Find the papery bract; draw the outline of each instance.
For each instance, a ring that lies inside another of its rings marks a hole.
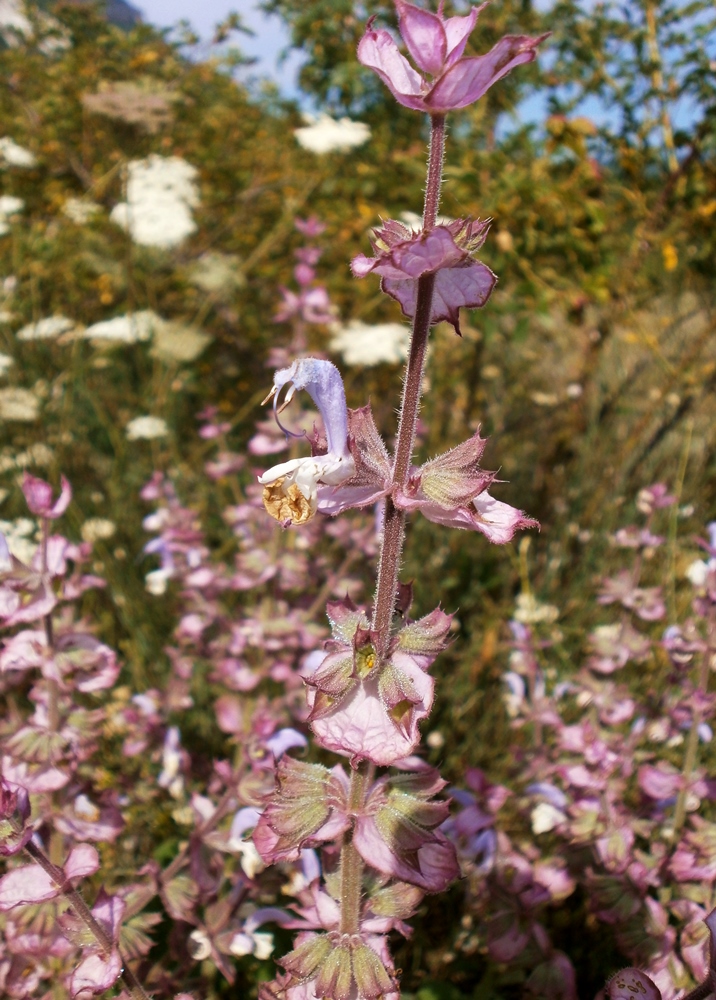
[[[346,812],[346,791],[348,783],[339,767],[331,771],[319,765],[304,763],[285,756],[279,763],[277,770],[277,789],[261,816],[253,834],[253,841],[265,862],[271,864],[281,861],[297,860],[302,849],[340,837],[350,825]]]
[[[379,662],[366,617],[348,603],[329,604],[328,611],[334,634],[329,653],[314,673],[307,677],[311,727],[319,743],[327,749],[350,756],[353,765],[364,758],[379,766],[387,766],[411,754],[419,740],[418,723],[427,716],[432,705],[434,682],[425,672],[445,644],[452,618],[438,609],[419,621],[406,626],[392,641],[384,662]]]
[[[460,873],[454,846],[438,828],[448,816],[448,802],[432,800],[433,793],[441,790],[445,785],[436,772],[431,769],[417,775],[380,779],[369,792],[364,814],[357,817],[353,843],[366,862],[386,875],[411,883],[428,892],[442,892]]]
[[[37,516],[52,519],[60,517],[66,510],[70,502],[72,495],[70,484],[64,476],[61,477],[61,489],[57,500],[53,502],[53,489],[50,484],[25,472],[22,484],[22,489],[30,511]]]
[[[373,247],[375,255],[372,259],[362,254],[354,258],[351,265],[354,276],[361,278],[371,273],[380,274],[382,290],[399,302],[405,315],[412,318],[415,314],[419,278],[430,274],[435,275],[430,324],[444,320],[451,323],[459,334],[459,308],[477,308],[485,304],[497,280],[491,270],[473,256],[485,241],[490,222],[458,219],[445,225],[439,225],[428,231],[416,231],[398,222],[390,220],[374,232]]]
[[[372,18],[358,47],[358,60],[377,74],[389,88],[398,102],[406,107],[432,114],[443,114],[450,110],[463,108],[477,101],[496,82],[517,66],[534,60],[536,47],[545,37],[505,36],[485,56],[462,58],[468,37],[475,25],[479,13],[486,4],[472,8],[470,14],[464,17],[444,18],[441,11],[437,15],[401,0],[396,0],[401,34],[414,61],[422,72],[432,77],[430,81],[414,69],[401,53],[388,31],[372,29]]]

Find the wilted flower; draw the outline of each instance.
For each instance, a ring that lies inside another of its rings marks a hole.
[[[418,281],[423,275],[436,274],[432,301],[431,324],[444,320],[452,324],[459,334],[459,308],[477,308],[485,304],[497,280],[492,271],[473,256],[485,241],[489,227],[489,221],[458,219],[446,225],[439,225],[428,231],[416,231],[394,220],[386,221],[381,228],[374,231],[373,247],[375,255],[372,259],[362,254],[354,258],[351,265],[354,276],[361,278],[373,273],[381,275],[381,289],[399,302],[405,315],[412,319],[416,309]]]
[[[410,341],[410,332],[407,327],[399,323],[387,323],[372,325],[366,324],[359,320],[351,320],[346,325],[334,324],[331,329],[332,335],[329,344],[330,349],[340,354],[348,365],[371,366],[382,363],[396,364],[406,359]]]
[[[358,46],[358,60],[377,74],[389,88],[398,102],[406,107],[432,114],[441,114],[470,105],[482,97],[491,86],[517,66],[535,60],[537,46],[545,37],[505,36],[484,56],[463,58],[464,49],[480,12],[486,4],[472,8],[468,16],[444,18],[441,3],[439,13],[435,14],[401,0],[396,0],[400,31],[409,52],[420,72],[416,71],[400,52],[395,41],[386,30],[373,30],[373,17],[369,20],[366,32]]]
[[[336,120],[324,113],[315,118],[309,115],[303,116],[308,123],[304,127],[294,130],[297,141],[304,148],[319,155],[332,152],[342,152],[363,145],[371,136],[370,128],[365,123],[354,121],[347,118]]]
[[[160,320],[154,327],[153,345],[150,351],[151,355],[167,362],[187,363],[196,360],[211,342],[211,337],[196,327],[178,322]]]
[[[227,295],[236,289],[241,283],[243,278],[240,267],[241,261],[237,255],[227,254],[213,251],[202,254],[194,263],[188,273],[189,280],[204,291],[215,294],[220,293]]]
[[[126,435],[129,440],[150,440],[162,438],[167,436],[169,432],[168,426],[165,420],[154,416],[147,415],[136,417],[127,424],[126,431]]]
[[[172,104],[179,96],[160,82],[149,77],[144,77],[139,82],[127,81],[101,81],[97,93],[83,95],[81,99],[83,105],[88,111],[135,125],[153,135],[172,120]]]

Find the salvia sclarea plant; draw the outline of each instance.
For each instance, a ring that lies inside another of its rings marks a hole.
[[[102,704],[92,699],[116,685],[119,660],[75,611],[83,592],[104,582],[83,570],[91,551],[50,531],[71,499],[66,481],[56,501],[48,484],[26,475],[22,490],[40,526],[40,544],[27,565],[1,549],[0,616],[13,633],[0,652],[3,692],[12,709],[1,734],[0,853],[28,859],[0,879],[3,951],[0,955],[0,990],[15,998],[61,989],[80,998],[118,987],[122,996],[168,995],[193,983],[196,962],[208,963],[232,982],[234,958],[272,954],[271,922],[299,931],[294,950],[279,960],[284,971],[260,988],[262,1000],[372,1000],[400,995],[386,935],[411,932],[408,922],[425,893],[440,891],[478,858],[482,889],[473,911],[483,921],[487,952],[497,963],[537,966],[530,987],[535,995],[575,996],[570,958],[554,949],[540,917],[544,908],[567,898],[586,852],[593,858],[585,874],[595,917],[614,928],[622,949],[637,965],[609,981],[610,1000],[671,1000],[683,961],[703,984],[690,997],[707,997],[716,981],[714,954],[704,948],[710,900],[695,895],[694,884],[711,876],[710,827],[684,821],[709,790],[696,758],[712,709],[706,689],[716,594],[716,552],[708,545],[692,621],[663,639],[676,670],[696,662],[697,679],[664,696],[665,742],[687,731],[684,767],[671,770],[658,755],[631,772],[621,744],[627,722],[635,750],[655,711],[616,689],[609,675],[647,654],[630,617],[657,622],[665,612],[658,593],[639,585],[640,556],[632,572],[606,583],[601,601],[623,606],[618,627],[597,632],[587,672],[548,694],[539,665],[542,646],[523,622],[514,622],[514,669],[508,679],[515,722],[539,735],[523,797],[535,838],[549,832],[560,841],[550,857],[511,842],[499,829],[499,811],[508,794],[474,770],[450,821],[441,776],[418,757],[419,725],[430,714],[434,686],[427,669],[447,642],[452,617],[439,609],[414,622],[409,617],[411,587],[397,582],[407,514],[415,510],[440,525],[477,530],[497,545],[536,523],[487,492],[496,477],[478,466],[486,443],[478,435],[417,469],[411,464],[429,328],[442,319],[459,328],[459,310],[485,304],[496,278],[474,255],[488,234],[484,222],[436,224],[447,112],[468,105],[509,69],[533,59],[539,39],[505,38],[484,58],[462,58],[479,11],[448,19],[400,2],[400,31],[418,70],[411,68],[388,33],[369,26],[358,55],[381,76],[401,103],[429,114],[432,132],[422,231],[387,222],[376,234],[374,257],[352,262],[357,277],[375,272],[414,323],[395,456],[389,456],[367,408],[348,411],[338,369],[318,358],[281,359],[271,394],[278,412],[303,388],[323,415],[323,432],[313,430],[311,458],[288,457],[224,511],[240,545],[233,566],[213,560],[195,513],[181,502],[169,477],[156,473],[142,493],[156,508],[144,525],[155,536],[145,549],[162,563],[148,578],[149,589],[178,588],[180,618],[167,651],[173,672],[166,689]],[[77,885],[100,870],[96,844],[118,841],[133,778],[93,781],[106,728],[119,734],[127,760],[149,757],[162,762],[154,793],[173,800],[172,816],[188,833],[166,868],[151,860],[118,888],[102,888],[90,908]],[[328,602],[333,637],[320,649],[324,629],[312,620],[324,599],[338,596],[357,552],[370,559],[375,552],[375,527],[313,516],[383,504],[378,583],[371,616],[347,599]],[[194,672],[203,660],[208,680],[222,691],[213,708],[235,754],[197,767],[174,719],[192,706]],[[304,325],[331,317],[330,302],[314,284],[318,250],[308,246],[297,257],[298,294],[285,291],[278,319],[292,321],[294,351],[304,348]],[[227,426],[206,410],[200,434],[220,447],[206,472],[222,482],[246,463],[225,445]],[[162,913],[176,923],[168,944],[171,960],[138,979]],[[305,746],[306,721],[318,746],[349,760],[330,769],[290,757],[289,750]],[[265,423],[249,445],[251,455],[267,455],[286,447],[278,429]],[[649,523],[622,536],[624,545],[637,551],[660,544]],[[673,806],[670,847],[642,847]],[[325,534],[347,553],[336,569],[314,547]],[[281,891],[298,900],[292,911],[261,905],[288,873]],[[630,779],[646,797],[636,824],[624,803]],[[653,488],[640,502],[648,515],[671,502],[665,490]],[[662,879],[684,885],[684,893],[665,903],[657,892]],[[569,699],[591,712],[578,724],[561,719]],[[325,580],[318,593],[296,600],[307,578]],[[261,503],[278,522],[296,529],[278,539]],[[319,234],[320,224],[310,220],[298,226],[309,239]],[[231,596],[251,594],[237,615]]]
[[[0,877],[0,991],[11,997],[45,996],[50,988],[72,997],[103,993],[122,979],[123,996],[169,995],[218,973],[233,983],[237,958],[265,960],[275,947],[267,922],[285,920],[286,913],[261,904],[279,894],[296,895],[318,876],[318,858],[308,849],[296,863],[268,870],[246,833],[258,823],[260,808],[273,787],[276,763],[287,750],[306,745],[299,664],[326,634],[314,621],[316,598],[360,591],[360,581],[349,575],[358,551],[368,561],[377,553],[375,522],[314,521],[288,537],[266,519],[258,483],[223,511],[239,545],[232,561],[213,558],[197,513],[181,502],[169,476],[156,472],[141,494],[155,508],[143,525],[153,536],[144,551],[161,562],[145,576],[150,593],[176,589],[178,622],[166,651],[172,669],[161,690],[149,689],[135,696],[117,683],[121,662],[79,612],[78,603],[89,588],[103,587],[105,581],[84,569],[92,557],[90,543],[73,544],[53,529],[72,499],[66,480],[56,500],[48,483],[26,474],[22,487],[30,512],[39,523],[39,544],[23,563],[0,540],[0,618],[9,632],[0,651],[0,685],[9,710],[0,730],[0,856],[10,859],[23,854],[26,860]],[[151,803],[187,834],[164,867],[150,859],[117,885],[111,864],[101,872],[98,846],[131,851],[137,836],[131,813]],[[183,744],[183,722],[203,681],[214,692],[213,713],[229,753],[212,758]],[[247,460],[229,449],[225,437],[227,426],[211,409],[201,414],[200,436],[218,449],[205,465],[208,479],[225,483]],[[285,437],[272,426],[259,429],[248,445],[255,456],[285,449]],[[152,966],[147,962],[159,924],[172,925],[168,952]],[[123,773],[108,777],[107,745],[119,739]],[[90,907],[88,877],[104,882]],[[321,581],[316,594],[306,590],[305,579]]]
[[[697,540],[707,556],[692,563],[687,573],[693,588],[690,617],[682,624],[662,629],[667,610],[661,586],[644,586],[644,569],[666,542],[655,530],[657,516],[676,502],[662,483],[642,490],[636,501],[645,523],[621,527],[613,537],[614,547],[634,554],[630,567],[602,581],[598,604],[619,609],[618,617],[592,630],[585,663],[563,681],[549,660],[552,640],[540,638],[538,621],[550,621],[549,608],[533,600],[520,602],[511,629],[510,670],[505,674],[506,705],[516,736],[510,747],[515,770],[508,787],[493,784],[476,768],[467,773],[467,788],[452,790],[459,808],[442,829],[456,844],[466,882],[469,928],[455,941],[455,951],[471,955],[481,943],[492,960],[520,974],[529,994],[576,1000],[576,971],[569,957],[552,945],[548,911],[563,907],[580,890],[587,903],[587,919],[635,965],[611,979],[607,994],[614,1000],[633,996],[673,1000],[693,981],[701,984],[687,996],[708,997],[716,983],[713,943],[714,823],[701,814],[716,792],[698,748],[712,742],[715,700],[707,685],[715,648],[716,524],[709,524],[709,538]],[[634,676],[623,677],[630,666],[646,673],[639,695],[634,694]]]
[[[479,466],[486,442],[478,435],[416,469],[412,462],[428,335],[432,325],[445,320],[459,333],[459,309],[484,306],[497,278],[475,255],[487,236],[488,223],[461,219],[438,225],[447,113],[471,105],[511,69],[533,60],[541,38],[505,37],[484,57],[463,58],[480,9],[452,19],[398,1],[399,30],[417,69],[402,55],[393,37],[370,22],[357,50],[360,62],[376,71],[402,105],[429,114],[431,133],[422,228],[417,232],[390,220],[374,233],[374,257],[357,256],[351,266],[356,277],[380,274],[382,290],[398,301],[413,325],[394,455],[390,457],[367,406],[349,411],[340,372],[328,361],[304,356],[276,372],[270,394],[277,418],[298,391],[307,391],[321,415],[324,429],[311,437],[311,456],[288,459],[260,475],[266,511],[284,526],[307,524],[319,513],[334,516],[348,509],[382,504],[383,520],[377,584],[371,615],[348,599],[327,604],[332,640],[304,665],[310,728],[317,746],[347,758],[348,765],[330,768],[284,756],[277,765],[276,787],[253,832],[254,843],[266,864],[297,860],[305,848],[323,848],[322,879],[312,883],[295,915],[282,922],[298,931],[294,949],[278,960],[284,971],[260,989],[261,1000],[309,1000],[316,997],[363,1000],[400,996],[397,976],[388,947],[388,932],[410,933],[407,922],[426,892],[441,892],[459,873],[455,846],[439,828],[448,816],[448,803],[438,798],[446,782],[417,756],[420,723],[430,715],[435,685],[427,670],[447,643],[452,617],[439,608],[417,620],[410,619],[411,588],[398,580],[408,512],[419,512],[438,524],[480,531],[493,543],[507,543],[517,530],[537,523],[487,492],[496,477]]]

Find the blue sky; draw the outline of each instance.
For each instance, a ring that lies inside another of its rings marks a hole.
[[[237,36],[238,44],[245,54],[257,57],[258,62],[253,71],[277,80],[285,92],[293,93],[296,70],[295,59],[280,68],[278,64],[279,54],[287,44],[287,34],[280,19],[267,17],[257,10],[257,4],[251,0],[204,0],[200,3],[195,0],[130,0],[140,10],[146,20],[162,27],[171,27],[182,19],[187,19],[202,38],[209,38],[215,25],[233,11],[241,14],[245,22],[255,33],[255,38]]]

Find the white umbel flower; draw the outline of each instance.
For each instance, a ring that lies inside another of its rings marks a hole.
[[[363,366],[373,366],[381,363],[396,364],[402,362],[406,359],[410,341],[410,330],[401,323],[390,323],[369,325],[357,320],[352,320],[346,324],[336,324],[332,326],[332,335],[329,345],[332,350],[340,354],[348,365]]]
[[[34,154],[29,150],[15,142],[11,137],[5,136],[0,139],[0,157],[5,165],[26,169],[31,168],[37,165],[37,160]]]
[[[8,387],[0,391],[0,419],[7,421],[31,422],[38,418],[39,411],[39,401],[37,397],[31,390],[19,387]]]
[[[162,157],[153,153],[147,159],[131,161],[127,168],[127,201],[116,205],[109,216],[111,220],[129,232],[132,239],[138,244],[165,249],[174,248],[195,231],[197,227],[190,210],[200,204],[196,183],[197,169],[180,157]]]
[[[22,341],[43,340],[51,340],[74,328],[75,324],[73,320],[60,315],[55,315],[41,319],[35,323],[28,324],[20,329],[17,334],[17,339]]]
[[[63,214],[73,222],[78,225],[83,225],[87,223],[101,211],[101,205],[91,200],[71,197],[66,200],[62,207]]]
[[[137,312],[120,315],[109,320],[101,321],[90,326],[83,333],[83,339],[112,341],[130,344],[149,340],[154,330],[160,326],[163,322],[159,316],[150,309]]]
[[[14,196],[4,195],[0,197],[0,235],[4,235],[11,231],[9,223],[11,217],[15,215],[24,209],[25,205],[23,200]]]
[[[305,114],[304,119],[308,124],[304,127],[294,130],[294,134],[300,146],[318,155],[334,152],[343,152],[362,145],[370,138],[371,132],[367,124],[346,118],[336,120],[325,114],[321,114],[317,118]]]
[[[165,420],[154,416],[146,415],[135,418],[129,422],[126,428],[126,435],[129,440],[151,440],[166,437],[169,432],[167,424]]]

